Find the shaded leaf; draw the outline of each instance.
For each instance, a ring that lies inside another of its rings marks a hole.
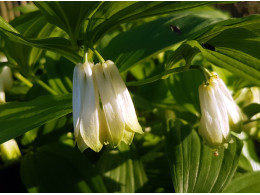
[[[32,47],[12,41],[6,38],[4,48],[3,48],[5,53],[8,57],[10,62],[10,57],[12,61],[15,60],[15,65],[17,65],[20,71],[25,75],[30,75],[34,74],[36,68],[36,64],[42,54],[43,50],[38,48]],[[45,38],[50,37],[55,28],[53,25],[47,23],[47,22],[43,16],[39,13],[41,12],[37,11],[26,14],[21,15],[23,16],[18,17],[10,23],[14,27],[25,37],[30,38],[38,38],[36,37]]]
[[[59,94],[67,94],[72,92],[72,78],[74,66],[74,64],[57,54],[51,52],[47,52],[46,55],[46,62],[45,67],[47,71],[48,82],[51,88],[55,90]]]
[[[96,171],[95,167],[91,164],[87,157],[81,154],[77,149],[70,146],[59,143],[54,143],[52,144],[46,145],[40,148],[35,152],[26,154],[22,159],[21,164],[21,174],[22,180],[29,192],[38,192],[42,193],[53,192],[62,192],[66,193],[71,192],[106,192],[106,188],[101,178]]]
[[[208,192],[222,192],[225,186],[228,184],[235,172],[237,167],[243,144],[237,138],[233,138],[235,143],[229,144],[228,149],[222,148],[218,150],[219,156],[213,156],[213,150],[204,144],[195,130],[194,131],[190,125],[185,125],[177,119],[175,121],[169,120],[167,129],[168,129],[166,136],[166,149],[172,176],[174,187],[176,192],[201,192],[199,193]]]
[[[260,104],[254,103],[251,104],[243,108],[243,111],[248,117],[249,118],[253,117],[254,115],[259,113],[260,111]]]
[[[138,192],[143,186],[146,183],[147,179],[142,163],[138,158],[137,154],[132,150],[130,150],[129,146],[121,143],[117,149],[111,150],[107,149],[101,157],[98,162],[98,166],[103,176],[104,183],[105,183],[109,192],[118,192],[129,193]]]

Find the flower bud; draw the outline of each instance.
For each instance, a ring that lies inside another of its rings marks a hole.
[[[230,141],[230,130],[241,131],[242,119],[242,114],[239,108],[235,103],[230,93],[227,88],[223,82],[216,73],[212,73],[212,75],[206,84],[202,84],[199,88],[199,95],[201,111],[202,114],[199,128],[199,132],[209,146],[217,147],[226,143]]]
[[[1,155],[3,162],[7,163],[11,163],[18,160],[21,156],[21,153],[17,143],[14,139],[12,139],[8,141],[1,144],[0,145],[0,149]]]
[[[4,66],[1,71],[0,74],[0,103],[5,103],[6,99],[5,101],[5,91],[10,89],[12,87],[13,83],[12,73],[10,68],[8,66]]]
[[[245,107],[253,103],[255,103],[260,104],[260,88],[258,87],[252,87],[248,88],[244,88],[240,90],[236,93],[235,100],[243,107]],[[259,125],[259,121],[256,120],[260,118],[260,113],[258,113],[251,117],[250,120],[252,120],[252,121],[243,125],[243,130],[250,134],[252,136],[254,135],[259,136],[258,125]],[[245,114],[244,117],[245,119],[246,117],[248,121],[249,120],[246,116]]]

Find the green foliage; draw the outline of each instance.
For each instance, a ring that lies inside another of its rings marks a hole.
[[[126,145],[122,143],[117,150],[106,150],[102,155],[98,162],[98,166],[100,171],[104,177],[104,182],[107,187],[109,192],[115,192],[132,193],[140,191],[143,186],[147,180],[146,174],[143,168],[142,162],[138,158],[136,152],[132,150]]]
[[[13,170],[17,172],[19,181],[3,184],[7,189],[12,190],[14,186],[19,186],[18,192],[34,192],[38,193],[59,192],[91,192],[106,193],[121,192],[125,193],[144,192],[191,192],[260,192],[259,183],[259,147],[260,133],[259,129],[260,97],[251,97],[238,100],[248,104],[242,108],[245,115],[245,120],[242,135],[232,134],[233,143],[216,151],[205,145],[197,131],[201,115],[199,100],[198,89],[205,79],[197,68],[201,66],[218,73],[234,96],[245,87],[260,86],[260,33],[259,28],[260,18],[258,14],[240,18],[232,18],[227,14],[209,5],[222,2],[90,2],[46,2],[40,1],[30,5],[18,7],[22,14],[8,23],[0,16],[0,58],[7,56],[8,62],[0,62],[0,73],[5,64],[12,69],[14,81],[13,87],[5,93],[7,103],[0,104],[0,143],[15,138],[23,155],[16,165],[8,165],[0,160],[0,175],[2,179],[5,171]],[[98,51],[104,59],[114,61],[127,85],[133,99],[139,121],[144,131],[142,135],[135,135],[133,143],[129,146],[122,143],[116,148],[105,147],[97,154],[88,148],[81,154],[74,141],[72,112],[73,70],[76,64],[84,61],[84,53],[88,51],[88,60],[95,63],[101,60],[95,55],[94,49]]]
[[[10,139],[21,135],[27,131],[44,124],[49,121],[56,119],[71,113],[71,95],[65,95],[63,96],[41,96],[33,100],[26,102],[15,102],[3,104],[0,105],[1,112],[0,115],[1,130],[0,131],[0,142],[2,143]]]
[[[100,177],[87,157],[83,156],[78,150],[74,148],[69,145],[58,143],[52,143],[39,148],[37,151],[30,153],[26,154],[23,158],[21,164],[21,173],[22,179],[28,189],[29,192],[38,193],[38,192],[42,193],[51,192],[53,193],[58,192],[106,192],[106,188],[103,183]]]
[[[174,186],[176,192],[180,193],[213,192],[222,192],[225,186],[228,184],[235,172],[238,162],[243,144],[238,139],[234,138],[234,143],[230,144],[229,145],[228,149],[221,148],[217,150],[218,155],[215,157],[213,149],[205,145],[200,138],[195,130],[194,131],[190,125],[184,125],[181,121],[177,120],[174,121],[170,120],[167,125],[166,142],[166,148]]]
[[[248,173],[236,178],[225,188],[224,192],[227,193],[231,193],[229,192],[236,193],[259,193],[260,189],[259,182],[260,172],[251,172],[253,173]]]

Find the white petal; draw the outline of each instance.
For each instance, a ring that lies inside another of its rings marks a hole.
[[[93,69],[94,69],[95,80],[96,80],[102,104],[105,117],[109,131],[110,134],[112,138],[112,143],[109,143],[113,146],[117,146],[121,141],[123,137],[123,133],[125,128],[124,119],[121,112],[120,113],[120,108],[114,92],[113,89],[111,82],[106,78],[101,64],[96,64]]]
[[[5,142],[1,144],[0,145],[1,156],[3,161],[6,162],[16,160],[20,158],[21,157],[21,153],[18,145],[15,139],[11,139],[11,140]]]
[[[125,130],[124,133],[124,135],[122,141],[125,143],[129,145],[132,143],[134,136],[135,133],[130,131]]]
[[[228,111],[225,103],[223,94],[220,88],[219,87],[218,82],[214,87],[214,93],[216,104],[216,106],[218,109],[219,110],[217,118],[218,117],[220,119],[219,124],[220,127],[219,127],[222,132],[223,135],[226,140],[228,140],[230,136],[230,130],[228,116]]]
[[[115,64],[111,61],[106,61],[106,65],[108,65],[104,68],[104,72],[106,76],[110,81],[111,82],[116,95],[125,121],[126,129],[132,131],[140,133],[143,133],[142,129],[138,121],[135,110],[133,102],[128,90],[123,80],[122,79],[120,74]]]
[[[92,149],[97,152],[100,151],[103,145],[100,141],[99,136],[99,125],[98,110],[99,102],[97,90],[95,90],[91,66],[93,65],[86,63],[85,62],[84,67],[85,73],[84,84],[84,88],[81,92],[83,93],[81,94],[82,102],[81,100],[82,105],[80,119],[80,134],[82,138],[86,144],[88,146]]]
[[[217,80],[221,93],[223,100],[223,104],[225,104],[227,111],[229,122],[231,129],[235,131],[241,131],[242,125],[242,113],[240,109],[237,105],[233,99],[231,94],[224,83],[219,77]]]
[[[84,79],[84,70],[82,64],[77,64],[74,69],[73,76],[73,95],[72,99],[73,115],[74,133],[76,138],[78,136],[79,128],[79,124],[80,118],[79,118],[81,111],[81,89],[83,89]]]
[[[110,143],[114,143],[113,142],[112,136],[109,129],[107,125],[107,122],[105,116],[104,111],[100,109],[100,106],[98,110],[99,118],[100,134],[99,138],[101,143],[102,143],[106,145]]]
[[[13,81],[11,69],[7,66],[4,66],[1,72],[0,77],[2,78],[4,90],[7,90],[11,88],[13,84]]]
[[[2,79],[0,77],[0,104],[3,103],[5,103],[5,92],[4,91]]]
[[[225,108],[221,102],[219,98],[218,90],[216,90],[216,86],[214,84],[210,83],[210,85],[201,85],[199,88],[199,93],[200,103],[202,115],[199,128],[199,132],[207,142],[209,144],[215,146],[222,144],[225,140],[223,140],[223,138],[227,138],[229,135],[229,130],[227,114]]]
[[[86,148],[87,150],[88,146],[84,140],[83,139],[80,133],[80,131],[78,135],[76,138],[76,142],[78,147],[81,152],[83,152]]]

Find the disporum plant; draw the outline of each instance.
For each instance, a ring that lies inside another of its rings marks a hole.
[[[252,15],[241,18],[232,18],[228,13],[215,9],[217,2],[123,2],[53,1],[47,2],[41,1],[25,6],[17,7],[22,14],[9,22],[0,17],[0,141],[0,160],[1,191],[18,192],[218,192],[260,192],[259,132],[260,92],[260,15]]]

